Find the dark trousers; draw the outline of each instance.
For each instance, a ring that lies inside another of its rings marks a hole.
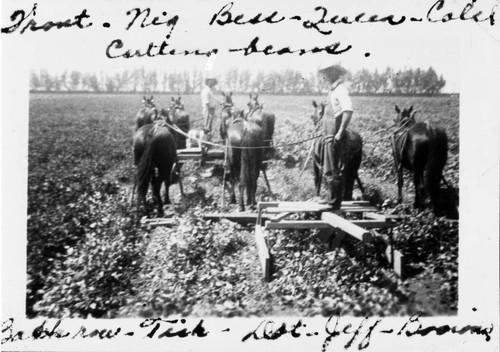
[[[324,154],[323,175],[328,189],[330,193],[330,197],[329,202],[335,210],[336,209],[340,208],[343,196],[343,191],[344,187],[343,180],[345,165],[345,133],[341,140],[335,143],[334,136],[338,132],[342,120],[341,117],[334,118],[327,115],[324,124]]]
[[[205,125],[205,130],[211,133],[212,131],[212,124],[215,114],[215,108],[205,107],[203,110],[204,119]]]

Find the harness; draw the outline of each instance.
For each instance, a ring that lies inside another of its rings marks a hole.
[[[254,109],[249,110],[249,111],[246,116],[246,118],[247,118],[253,115],[257,110],[261,110],[262,112],[262,108],[258,103],[252,108]]]
[[[398,165],[400,164],[403,156],[404,150],[408,137],[409,133],[410,125],[413,120],[409,117],[402,119],[401,124],[391,137],[392,146],[393,146]],[[428,128],[428,124],[426,121],[427,126]]]

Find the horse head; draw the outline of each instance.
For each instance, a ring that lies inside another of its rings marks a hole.
[[[415,117],[416,111],[413,111],[413,105],[408,108],[409,109],[405,108],[402,110],[396,105],[395,106],[395,110],[397,114],[397,115],[394,121],[396,125],[401,126],[411,126],[415,124],[416,122]]]
[[[156,119],[158,115],[158,111],[154,102],[154,98],[152,95],[149,99],[145,96],[143,96],[143,100],[142,101],[144,108],[148,109],[153,110],[154,114],[154,119]]]
[[[250,100],[247,104],[248,108],[248,112],[246,115],[247,117],[254,113],[256,111],[260,109],[261,111],[263,108],[263,104],[261,105],[258,100],[258,93],[251,93],[249,94]]]
[[[172,97],[171,100],[170,110],[175,113],[176,110],[184,110],[184,106],[182,102],[181,101],[181,97],[180,95],[176,98]]]
[[[223,99],[221,103],[222,107],[220,114],[221,116],[221,123],[224,124],[226,120],[232,117],[234,106],[232,99],[232,92],[227,93],[222,91]]]
[[[222,92],[223,97],[222,106],[223,110],[225,108],[233,107],[232,95],[232,91],[228,92],[230,93]]]
[[[226,112],[228,113],[221,116],[221,118],[220,133],[222,138],[226,140],[228,128],[235,123],[246,120],[245,119],[245,115],[243,109],[234,108],[234,107]]]
[[[312,115],[311,114],[311,118],[314,124],[314,126],[317,126],[318,124],[322,119],[324,115],[326,106],[326,103],[322,102],[318,104],[314,99],[312,103],[312,104],[315,109]]]

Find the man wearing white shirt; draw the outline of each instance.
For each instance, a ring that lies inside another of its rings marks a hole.
[[[202,109],[202,113],[204,118],[205,126],[204,131],[208,138],[212,137],[211,136],[212,126],[213,119],[215,115],[215,111],[216,103],[215,97],[213,89],[217,84],[217,80],[214,78],[207,78],[205,81],[205,85],[201,91]]]
[[[341,205],[343,193],[343,175],[345,163],[345,132],[353,115],[352,103],[347,89],[343,83],[343,76],[348,72],[339,65],[334,65],[319,70],[319,74],[330,84],[330,90],[328,94],[328,103],[323,120],[324,156],[323,174],[328,188],[330,192],[329,204],[335,209],[339,209]]]

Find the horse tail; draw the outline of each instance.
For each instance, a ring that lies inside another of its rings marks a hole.
[[[262,167],[263,155],[263,148],[255,148],[264,146],[264,134],[261,128],[255,124],[247,128],[242,139],[241,146],[246,148],[241,150],[241,159],[240,182],[246,187],[247,193],[247,197],[252,203],[255,199],[255,196],[259,174]]]
[[[137,165],[137,188],[140,195],[145,197],[148,189],[149,182],[151,177],[152,169],[152,163],[154,151],[153,135],[148,135],[145,139],[145,148],[139,161]],[[154,133],[150,130],[150,134]]]
[[[275,115],[273,114],[264,113],[262,117],[262,128],[263,132],[264,144],[267,148],[272,146],[272,140],[274,132],[275,124]],[[272,149],[268,148],[264,153],[266,157],[266,160],[271,154],[272,156]]]
[[[448,146],[448,139],[445,131],[441,129],[431,127],[428,129],[429,133],[429,149],[428,158],[425,171],[425,186],[431,198],[434,208],[436,208],[439,197],[439,189],[443,170],[447,160]]]

